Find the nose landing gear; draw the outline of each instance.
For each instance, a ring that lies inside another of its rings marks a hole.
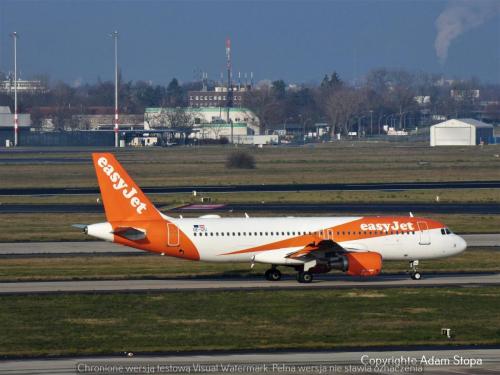
[[[421,278],[421,274],[422,273],[418,272],[417,267],[419,263],[419,261],[417,260],[413,260],[409,262],[410,269],[410,275],[411,279],[416,280],[420,280]]]

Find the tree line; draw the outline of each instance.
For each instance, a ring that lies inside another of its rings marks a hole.
[[[344,81],[337,72],[325,76],[319,85],[291,86],[280,80],[263,84],[246,97],[245,105],[256,112],[260,119],[263,128],[271,128],[275,124],[284,124],[292,122],[301,125],[306,129],[312,129],[316,123],[327,123],[330,127],[330,135],[351,133],[378,134],[383,131],[382,127],[387,124],[397,129],[406,129],[427,126],[445,119],[469,117],[500,124],[500,85],[480,83],[477,79],[461,80],[444,80],[441,76],[422,73],[412,73],[401,70],[377,69],[369,72],[363,80],[354,84]]]
[[[423,73],[412,73],[404,70],[376,69],[369,72],[362,81],[354,83],[347,82],[336,72],[326,75],[319,84],[292,85],[280,80],[260,82],[244,95],[243,105],[256,113],[260,120],[262,132],[291,123],[299,124],[305,129],[312,129],[318,123],[327,123],[330,127],[331,136],[338,133],[348,134],[354,131],[369,134],[379,134],[382,126],[387,124],[398,129],[406,129],[418,126],[425,126],[447,118],[472,117],[495,123],[500,123],[500,85],[480,83],[477,79],[459,80],[444,80],[441,76]],[[51,108],[50,114],[56,127],[61,128],[63,123],[73,115],[90,113],[92,107],[114,107],[114,82],[98,80],[95,84],[86,84],[76,87],[63,82],[54,83],[47,92],[19,94],[19,111],[31,113],[33,124],[38,125],[45,114],[40,111],[41,107]],[[145,81],[124,82],[119,78],[119,111],[124,114],[143,114],[146,107],[167,107],[180,108],[188,106],[188,91],[202,89],[202,82],[181,83],[175,78],[166,85],[154,85]],[[0,105],[7,105],[13,109],[13,95],[0,93]]]

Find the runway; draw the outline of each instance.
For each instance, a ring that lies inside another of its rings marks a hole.
[[[433,213],[456,214],[479,214],[483,215],[494,214],[500,214],[500,204],[491,203],[479,204],[423,203],[255,203],[257,204],[248,203],[244,204],[191,204],[167,210],[169,212],[190,213],[223,212],[291,212],[333,214],[402,214],[406,215],[410,212],[418,214]],[[103,206],[95,204],[16,204],[6,203],[0,205],[0,214],[27,213],[104,213]]]
[[[78,242],[30,242],[0,243],[0,257],[27,256],[68,256],[72,255],[76,256],[89,255],[149,255],[150,253],[112,243],[101,241],[92,241]],[[471,234],[461,235],[466,241],[469,248],[474,247],[500,247],[500,233],[495,234]],[[474,251],[470,249],[467,251]]]
[[[291,276],[287,276],[278,282],[267,281],[262,278],[229,278],[183,279],[129,280],[64,281],[32,282],[8,282],[0,283],[0,295],[36,294],[55,293],[85,293],[146,292],[157,291],[168,292],[191,291],[230,291],[253,290],[288,290],[356,288],[383,288],[406,287],[414,288],[425,287],[494,286],[500,285],[500,274],[494,273],[470,273],[466,274],[424,274],[421,280],[416,281],[403,274],[391,274],[368,278],[351,277],[339,274],[317,275],[314,281],[310,284],[300,284]]]
[[[219,185],[156,187],[143,187],[142,190],[148,194],[158,194],[191,193],[195,191],[202,193],[247,192],[285,192],[308,191],[367,191],[386,190],[390,191],[395,190],[424,190],[447,189],[475,189],[500,188],[500,181],[495,180],[493,181],[460,181],[438,182],[409,182],[367,183],[351,184],[347,183],[323,184],[271,184],[249,185]],[[0,196],[20,196],[43,195],[92,195],[99,194],[99,191],[97,187],[79,188],[4,188],[0,189]]]
[[[150,253],[104,241],[95,241],[75,242],[41,242],[7,243],[0,243],[0,257],[19,256],[51,256],[74,255],[129,255],[133,254],[140,255],[146,255]]]
[[[310,351],[286,351],[246,352],[242,353],[226,352],[153,355],[112,356],[35,359],[0,360],[0,374],[64,374],[87,373],[133,373],[137,374],[150,373],[247,373],[260,374],[265,373],[302,374],[353,373],[403,374],[410,373],[441,374],[453,373],[460,374],[489,374],[500,373],[500,348],[453,348],[433,347],[428,349],[413,349],[409,348],[377,350],[333,351],[326,350]],[[96,369],[104,366],[123,367],[122,372],[93,372],[89,371],[94,365]],[[438,365],[427,364],[432,359],[440,361]],[[412,366],[406,371],[402,371],[406,366]]]

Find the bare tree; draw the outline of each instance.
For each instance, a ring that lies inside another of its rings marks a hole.
[[[178,108],[169,109],[164,112],[164,120],[166,125],[176,130],[183,135],[184,143],[186,140],[193,131],[194,117],[191,112],[190,112],[183,107],[176,107]]]
[[[351,132],[352,126],[356,116],[361,112],[362,96],[356,89],[349,87],[343,87],[343,88],[335,91],[329,95],[325,102],[325,112],[330,120],[331,126],[330,134],[333,139],[336,131],[341,132],[347,135]]]
[[[275,95],[274,95],[272,86],[266,85],[262,85],[261,87],[252,91],[251,94],[244,96],[244,105],[250,109],[256,114],[260,121],[260,133],[264,134],[267,127],[273,124],[282,123],[287,118],[286,113],[286,104],[284,100],[280,99]]]

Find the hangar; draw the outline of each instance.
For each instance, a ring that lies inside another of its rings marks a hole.
[[[476,145],[481,144],[494,143],[493,126],[477,120],[468,118],[463,119],[453,119],[431,126],[430,131],[430,146],[465,145]]]

